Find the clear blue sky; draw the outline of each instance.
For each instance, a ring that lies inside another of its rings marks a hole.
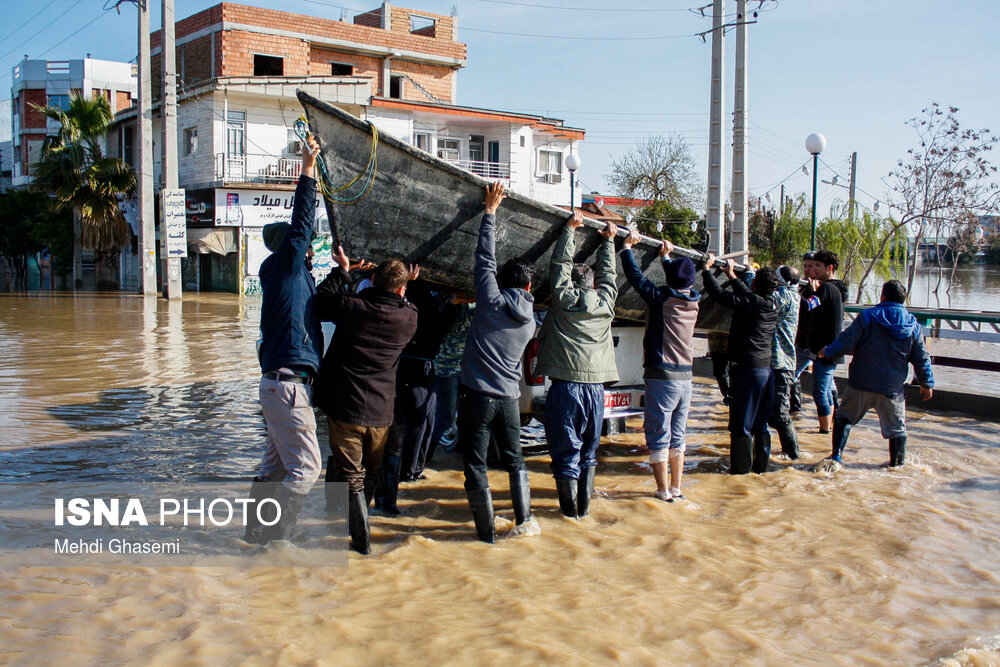
[[[884,198],[883,179],[914,142],[914,133],[904,123],[933,101],[959,107],[962,126],[1000,130],[1000,3],[995,0],[911,1],[867,0],[771,0],[765,3],[757,24],[750,26],[749,99],[750,143],[749,186],[758,195],[793,173],[786,183],[789,193],[808,191],[812,179],[796,170],[809,159],[802,141],[816,130],[829,139],[823,159],[847,182],[850,152],[859,151],[859,187],[874,197]],[[445,15],[457,6],[461,40],[468,44],[468,66],[459,73],[458,104],[547,114],[587,130],[579,176],[585,190],[608,192],[604,177],[610,162],[644,135],[677,132],[687,138],[703,175],[707,159],[710,47],[692,34],[711,28],[710,20],[687,10],[710,0],[644,0],[609,2],[592,0],[402,0],[393,4]],[[20,58],[75,59],[90,53],[96,58],[125,61],[136,57],[135,7],[123,4],[121,14],[103,11],[104,0],[0,1],[0,90],[9,91],[11,69]],[[378,7],[379,0],[256,0],[248,3],[333,19]],[[207,0],[175,0],[178,19],[216,4]],[[821,184],[818,199],[821,213],[847,190]],[[727,38],[727,119],[731,110],[734,37]],[[151,0],[153,29],[159,26],[160,1]],[[829,179],[833,172],[821,165],[820,177]],[[871,206],[873,198],[859,193],[861,203]],[[727,12],[735,12],[735,0],[727,0]]]

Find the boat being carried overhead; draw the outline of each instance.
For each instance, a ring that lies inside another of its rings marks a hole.
[[[380,132],[372,125],[299,90],[298,97],[306,111],[309,127],[321,144],[322,189],[335,245],[342,244],[349,255],[376,261],[392,258],[421,265],[421,278],[453,289],[472,290],[474,256],[484,204],[484,189],[490,181]],[[524,258],[536,264],[535,301],[543,305],[548,297],[549,254],[571,212],[509,191],[497,213],[497,257],[499,265],[511,258]],[[644,321],[646,306],[626,282],[619,263],[616,315],[623,320]],[[635,248],[636,259],[652,281],[661,284],[664,276],[657,260],[661,241],[646,236]],[[595,253],[602,239],[597,232],[605,223],[587,219],[578,234],[576,262],[587,262]],[[678,247],[674,254],[700,260],[703,253]]]

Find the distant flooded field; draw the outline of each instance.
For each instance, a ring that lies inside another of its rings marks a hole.
[[[887,449],[873,416],[853,430],[844,471],[832,476],[813,473],[810,466],[829,453],[829,436],[817,434],[811,408],[797,418],[805,459],[793,465],[774,462],[766,475],[729,476],[725,409],[713,384],[698,380],[691,412],[685,503],[656,502],[639,421],[630,422],[630,432],[603,440],[591,516],[579,522],[561,518],[545,455],[528,459],[540,535],[502,539],[493,548],[475,541],[457,456],[434,460],[427,480],[402,487],[400,518],[373,517],[373,556],[356,557],[344,568],[5,569],[0,574],[0,662],[21,665],[48,663],[367,664],[432,663],[817,664],[998,665],[1000,657],[1000,423],[910,411],[910,464],[899,470],[886,470]],[[182,303],[115,295],[53,295],[0,295],[0,480],[127,479],[240,480],[253,475],[265,438],[257,401],[259,302],[228,295],[186,295]],[[490,471],[501,533],[512,518],[505,474]]]

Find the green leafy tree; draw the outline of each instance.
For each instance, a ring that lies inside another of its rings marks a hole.
[[[23,190],[10,190],[0,194],[0,243],[0,253],[11,268],[15,288],[24,289],[27,285],[27,261],[29,257],[48,252],[51,256],[54,272],[68,267],[72,259],[72,220],[68,215],[54,208],[52,200],[43,193]]]
[[[113,119],[113,115],[107,100],[100,96],[88,100],[73,94],[66,110],[56,107],[35,107],[47,117],[60,123],[59,134],[47,139],[38,162],[33,167],[36,187],[53,195],[59,206],[73,213],[75,229],[79,229],[78,248],[85,247],[94,250],[98,289],[116,288],[119,282],[118,255],[130,239],[127,223],[119,206],[119,199],[135,189],[136,181],[134,174],[122,160],[105,156],[101,144]]]
[[[639,210],[634,219],[635,225],[641,233],[657,238],[669,240],[675,245],[696,250],[705,250],[705,222],[693,209],[676,207],[665,201],[660,201]]]
[[[758,207],[752,211],[748,222],[749,230],[749,246],[752,259],[761,265],[777,266],[782,264],[799,265],[802,254],[809,248],[811,227],[811,220],[806,215],[805,195],[799,195],[797,200],[787,202],[778,210]]]

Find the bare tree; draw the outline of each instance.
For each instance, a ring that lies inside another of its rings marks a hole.
[[[877,262],[887,251],[900,230],[913,230],[918,247],[927,230],[940,224],[946,226],[968,214],[985,214],[997,210],[1000,189],[991,179],[998,171],[985,156],[998,141],[988,129],[974,130],[962,129],[957,119],[958,108],[949,106],[946,112],[935,102],[918,116],[906,122],[918,134],[918,145],[907,151],[907,157],[900,160],[885,182],[889,188],[888,200],[891,206],[902,213],[883,233],[872,261],[860,280],[863,284]],[[910,265],[907,280],[907,292],[911,290],[916,262]]]
[[[674,134],[669,136],[655,135],[640,139],[631,150],[611,163],[610,170],[604,177],[620,197],[651,200],[657,202],[665,201],[678,208],[702,209],[704,202],[701,176],[697,172],[695,160],[686,141],[682,136]]]
[[[907,122],[918,134],[918,145],[907,151],[907,157],[899,161],[896,168],[889,176],[891,204],[902,213],[900,223],[904,229],[913,229],[917,248],[928,229],[951,229],[969,216],[996,211],[1000,189],[991,179],[998,170],[985,156],[999,140],[987,129],[962,129],[957,118],[957,107],[948,107],[946,111],[935,103]],[[916,261],[910,266],[907,281],[908,292],[912,286]]]

